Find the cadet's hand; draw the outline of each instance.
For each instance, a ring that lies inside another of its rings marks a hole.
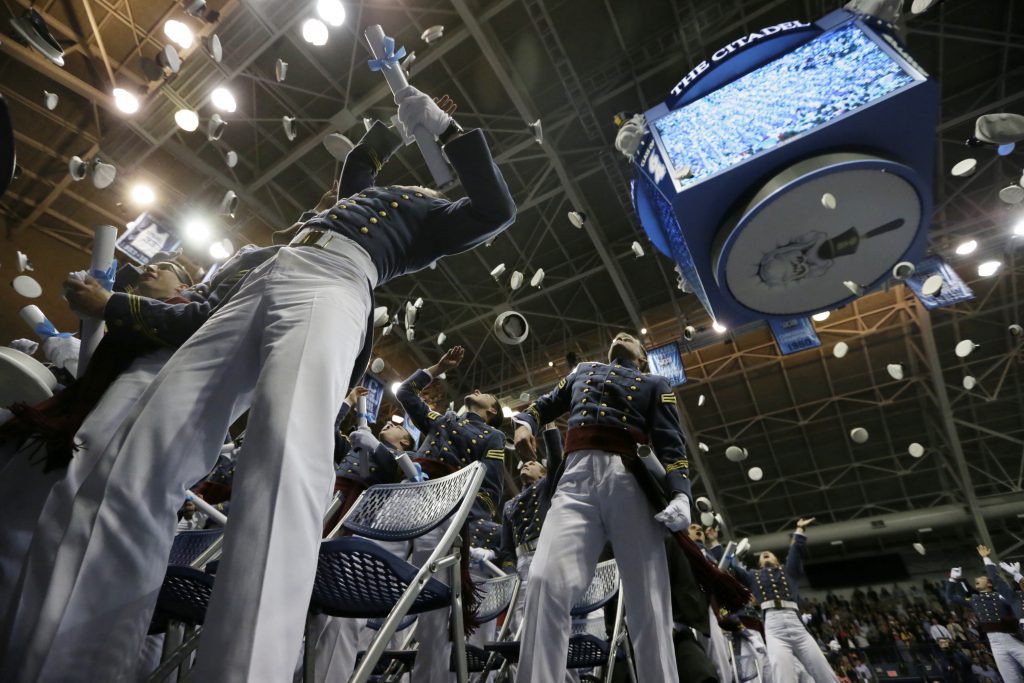
[[[681,531],[687,528],[690,524],[690,502],[689,497],[681,493],[677,493],[669,503],[665,509],[655,515],[655,519],[665,525],[670,531],[675,532]]]
[[[272,242],[276,245],[283,245],[288,244],[303,227],[305,223],[297,222],[290,227],[283,230],[272,232]]]
[[[519,424],[516,428],[514,436],[514,443],[516,452],[523,461],[535,461],[537,450],[536,440],[530,428],[526,425]]]
[[[358,400],[358,398],[368,395],[368,389],[362,386],[356,386],[350,391],[345,400],[345,403],[350,407],[354,407]]]
[[[797,531],[803,532],[806,527],[814,523],[816,518],[802,518],[798,520],[796,527]]]
[[[496,557],[496,553],[490,549],[471,546],[469,551],[470,553],[471,559],[478,561],[478,562],[491,561]]]
[[[990,556],[991,551],[986,545],[980,545],[976,547],[978,553],[982,558],[986,558]]]
[[[86,274],[84,281],[69,277],[63,283],[65,296],[73,311],[85,317],[99,319],[103,318],[105,307],[112,294],[105,289],[97,280]]]
[[[958,567],[953,567],[955,568],[951,568],[949,578],[954,581],[960,579],[962,576],[962,568]]]
[[[452,120],[450,115],[428,96],[412,86],[408,86],[395,93],[395,101],[398,106],[398,120],[410,134],[416,128],[421,126],[433,136],[440,136],[448,127]]]
[[[329,209],[336,205],[337,201],[338,186],[335,184],[325,192],[313,210],[320,213]]]
[[[1019,582],[1021,575],[1021,562],[1015,562],[1009,563],[1007,562],[1000,562],[999,565],[1002,569],[1013,577],[1015,581]]]
[[[376,449],[380,444],[379,440],[373,435],[369,428],[359,428],[350,433],[349,439],[354,449],[361,450],[372,451]]]
[[[436,364],[443,373],[458,366],[461,362],[464,356],[465,351],[463,347],[456,345],[447,351]]]

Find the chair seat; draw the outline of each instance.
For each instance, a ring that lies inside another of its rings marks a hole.
[[[609,642],[589,634],[581,634],[570,637],[567,658],[567,668],[571,669],[601,666],[607,663],[609,650]],[[520,654],[520,642],[516,641],[487,643],[484,649],[488,652],[494,652],[513,663],[518,663]],[[469,649],[467,645],[467,657]]]
[[[395,661],[400,662],[404,671],[410,671],[414,665],[417,652],[414,650],[385,650],[375,666],[372,675],[379,676],[384,674],[391,663]],[[356,665],[360,662],[365,655],[365,649],[357,653]]]
[[[214,584],[214,578],[206,573],[189,567],[177,566],[169,566],[158,596],[156,614],[153,620],[155,624],[168,618],[195,625],[203,623]]]
[[[419,568],[397,557],[372,541],[355,537],[344,537],[322,543],[311,602],[311,611],[338,617],[355,618],[383,618],[387,616],[414,579]],[[431,577],[426,583],[408,612],[415,614],[448,607],[450,603],[450,591],[447,585]]]
[[[396,633],[402,631],[412,625],[418,619],[417,615],[411,614],[407,614],[399,623],[396,629]],[[366,624],[367,628],[374,630],[378,630],[382,627],[385,620],[384,618],[372,618],[367,620]]]
[[[608,662],[609,645],[607,641],[588,634],[570,636],[567,660],[567,668],[570,669],[595,667],[604,665]]]
[[[467,643],[466,646],[467,670],[471,673],[483,671],[487,662],[488,658],[492,653],[483,648]],[[495,671],[503,665],[504,659],[500,654],[494,653],[494,660],[491,664],[490,670]],[[453,649],[450,671],[456,671],[455,662],[455,653]]]

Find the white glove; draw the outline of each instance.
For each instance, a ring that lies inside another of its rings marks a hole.
[[[962,568],[958,567],[955,567],[950,569],[950,577],[949,575],[950,580],[956,580],[962,578]]]
[[[16,339],[9,342],[8,346],[11,348],[31,356],[35,354],[39,347],[39,343],[30,339],[22,338]]]
[[[685,494],[677,493],[664,510],[655,515],[655,519],[666,526],[670,531],[675,532],[685,530],[690,524],[690,500]]]
[[[441,135],[451,124],[452,118],[446,113],[427,95],[412,86],[408,86],[395,93],[395,101],[398,106],[398,119],[410,135],[415,128],[421,126],[432,135],[436,137]]]
[[[361,450],[372,451],[376,449],[380,444],[379,440],[374,436],[368,427],[362,427],[350,432],[349,439],[354,449]]]
[[[471,546],[470,549],[470,555],[471,559],[478,562],[491,561],[496,557],[496,553],[490,549]]]
[[[78,362],[81,342],[78,338],[71,337],[53,336],[42,341],[43,355],[52,363],[58,367],[66,370],[73,375],[77,375]]]
[[[999,565],[1003,570],[1012,576],[1015,582],[1019,583],[1022,577],[1021,570],[1021,562],[1015,562],[1010,563],[1006,562],[1000,562]]]

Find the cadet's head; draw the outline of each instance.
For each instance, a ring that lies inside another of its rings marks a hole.
[[[993,590],[993,585],[988,576],[984,575],[976,576],[974,583],[975,589],[981,592],[988,592]]]
[[[496,428],[500,427],[503,417],[502,407],[497,397],[491,394],[482,393],[477,389],[465,397],[464,403],[468,411],[476,414],[483,418],[488,425]]]
[[[519,472],[520,480],[524,486],[534,483],[544,476],[547,472],[546,468],[540,461],[526,461],[522,465]]]
[[[148,264],[143,267],[141,276],[139,278],[137,290],[140,295],[151,298],[163,300],[172,297],[193,284],[192,280],[187,271],[178,263],[171,261],[162,261]]]
[[[647,361],[647,356],[645,348],[637,338],[626,332],[619,332],[613,338],[609,347],[608,358],[609,362],[616,358],[629,361],[634,361],[640,369],[646,369]]]
[[[705,538],[709,541],[717,541],[719,536],[719,532],[717,527],[713,526],[707,526],[704,530],[704,534]]]
[[[780,565],[778,558],[772,551],[762,551],[758,557],[758,565],[760,568],[773,567],[779,567]]]
[[[415,442],[408,430],[403,426],[392,421],[388,421],[380,430],[378,436],[379,440],[388,444],[399,450],[406,451],[412,451],[415,447]]]
[[[688,534],[690,539],[695,542],[703,543],[705,539],[704,530],[700,524],[690,524],[688,528]]]

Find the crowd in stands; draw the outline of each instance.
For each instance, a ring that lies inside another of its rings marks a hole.
[[[1001,683],[990,649],[971,611],[958,604],[946,604],[942,582],[924,581],[921,586],[856,589],[848,599],[831,593],[823,600],[808,599],[802,604],[803,620],[826,654],[840,681],[879,681],[898,676],[918,676],[927,681],[942,681],[946,683]]]

